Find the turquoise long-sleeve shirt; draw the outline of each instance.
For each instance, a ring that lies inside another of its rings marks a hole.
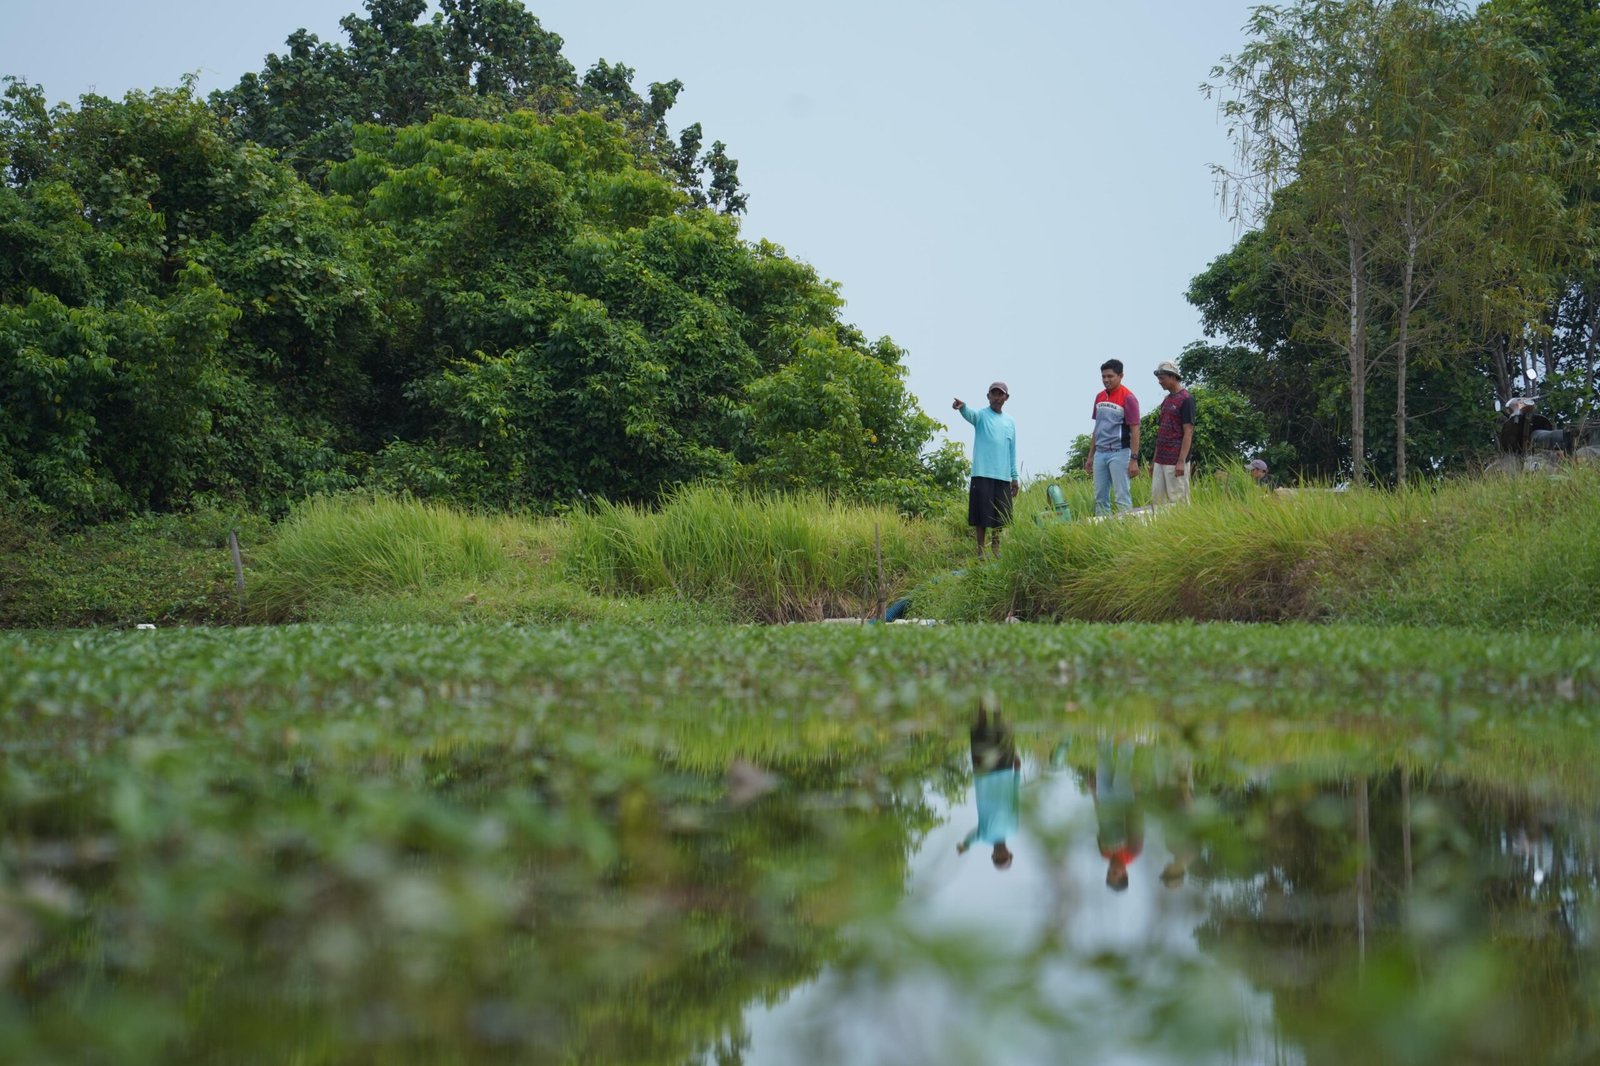
[[[975,775],[974,788],[979,824],[965,836],[963,844],[969,846],[976,840],[988,844],[1003,843],[1016,832],[1020,816],[1020,771],[1008,765],[1003,769]]]
[[[987,406],[977,409],[963,403],[960,411],[963,417],[975,426],[975,435],[971,476],[991,478],[1009,482],[1019,480],[1016,452],[1016,433],[1012,417]]]

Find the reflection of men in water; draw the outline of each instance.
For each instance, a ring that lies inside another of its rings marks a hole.
[[[1169,817],[1163,827],[1165,839],[1172,858],[1160,872],[1161,883],[1168,889],[1176,889],[1183,885],[1190,866],[1199,855],[1199,845],[1194,835],[1193,818],[1193,766],[1185,755],[1172,770],[1176,780],[1176,795],[1173,802],[1167,806]]]
[[[1135,798],[1132,778],[1133,744],[1127,741],[1113,743],[1102,740],[1099,744],[1093,790],[1098,829],[1097,838],[1100,854],[1108,860],[1106,885],[1114,891],[1126,891],[1129,881],[1127,867],[1140,855],[1143,845],[1143,813]]]
[[[978,813],[978,824],[958,845],[958,853],[965,853],[975,839],[993,845],[992,861],[996,869],[1009,869],[1013,857],[1005,841],[1017,826],[1019,817],[1020,762],[1010,732],[1003,724],[998,709],[991,717],[987,708],[980,703],[976,720],[970,732],[975,794]]]

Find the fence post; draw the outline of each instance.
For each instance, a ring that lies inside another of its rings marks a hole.
[[[245,583],[241,552],[236,528],[231,528],[228,534],[228,542],[235,573],[237,597],[242,608],[244,599]]]
[[[883,560],[881,542],[881,524],[875,521],[874,528],[875,551],[877,572],[876,591],[876,618],[881,622],[884,618],[886,610],[886,598],[885,594]]]

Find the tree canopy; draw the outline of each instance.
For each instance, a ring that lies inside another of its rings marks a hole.
[[[720,140],[704,151],[698,123],[671,139],[664,121],[683,85],[653,84],[641,98],[625,65],[598,61],[580,81],[553,36],[513,0],[448,0],[425,22],[423,0],[367,0],[365,16],[344,19],[348,44],[325,43],[302,31],[235,87],[202,101],[189,85],[47,107],[42,88],[7,79],[0,112],[0,495],[78,519],[226,501],[278,512],[303,493],[368,485],[499,507],[557,509],[593,496],[645,502],[684,482],[709,479],[767,488],[818,488],[917,504],[957,475],[948,453],[922,457],[936,427],[905,391],[904,352],[886,338],[872,343],[841,319],[838,289],[777,245],[740,236],[737,167]]]
[[[1237,217],[1257,227],[1194,282],[1189,298],[1204,311],[1207,333],[1235,343],[1192,348],[1188,364],[1209,380],[1226,381],[1260,401],[1294,459],[1319,473],[1406,479],[1408,442],[1416,444],[1422,470],[1436,473],[1487,448],[1494,401],[1509,399],[1528,365],[1591,310],[1583,269],[1597,248],[1588,219],[1594,172],[1571,117],[1598,72],[1578,45],[1586,6],[1509,1],[1471,12],[1444,0],[1302,1],[1257,9],[1246,46],[1213,72],[1240,156],[1237,168],[1221,168]],[[1282,389],[1306,393],[1300,413],[1316,413],[1323,426],[1298,424],[1273,409]],[[1591,63],[1581,76],[1565,69],[1555,81],[1556,60]],[[1593,345],[1589,345],[1587,386],[1593,389]],[[1391,444],[1375,443],[1368,423],[1385,435]],[[1546,377],[1559,373],[1547,357]]]

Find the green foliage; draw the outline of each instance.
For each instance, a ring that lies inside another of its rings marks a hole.
[[[540,114],[593,112],[622,129],[631,154],[640,166],[674,180],[696,205],[734,214],[744,211],[748,197],[740,192],[736,164],[720,141],[701,154],[702,128],[696,123],[671,140],[665,119],[684,86],[680,80],[650,84],[647,99],[633,89],[634,69],[600,59],[578,81],[573,67],[561,54],[562,41],[516,0],[445,0],[429,20],[418,22],[428,7],[422,0],[366,0],[367,18],[352,14],[340,21],[349,45],[323,41],[301,29],[288,37],[286,54],[268,56],[262,72],[246,74],[234,88],[213,94],[211,104],[241,138],[279,150],[307,180],[321,187],[331,166],[351,158],[363,124],[395,128],[424,123],[439,115],[497,120],[521,110]]]
[[[249,615],[256,620],[502,622],[610,621],[665,625],[734,620],[788,621],[872,615],[879,595],[875,539],[882,542],[885,600],[911,596],[913,617],[958,620],[1024,619],[1273,621],[1355,619],[1409,624],[1559,631],[1586,624],[1600,574],[1591,564],[1600,536],[1590,505],[1598,475],[1583,467],[1557,477],[1450,482],[1431,490],[1345,494],[1316,487],[1270,495],[1235,467],[1196,475],[1193,506],[1108,521],[1092,521],[1092,486],[1082,474],[1061,480],[1072,521],[1055,522],[1042,481],[1023,490],[999,562],[970,566],[972,543],[957,497],[926,518],[814,496],[749,497],[726,487],[684,489],[656,510],[602,503],[561,517],[490,517],[417,501],[350,496],[311,500],[267,538],[263,524],[247,535]],[[71,562],[101,532],[54,529],[38,513],[12,509],[7,528],[15,550],[0,625],[27,627],[167,621],[227,621],[238,616],[220,597],[230,574],[217,532],[205,550],[175,561],[157,518],[107,528],[116,561],[90,550],[83,565]],[[1148,503],[1149,478],[1133,483],[1135,505]],[[1461,543],[1485,546],[1463,557]]]
[[[1571,154],[1552,125],[1553,100],[1541,62],[1492,11],[1476,14],[1434,0],[1380,0],[1331,4],[1308,2],[1256,10],[1248,44],[1213,72],[1232,94],[1221,103],[1239,152],[1238,174],[1223,171],[1237,215],[1263,227],[1269,260],[1238,264],[1254,292],[1206,286],[1208,299],[1262,296],[1282,304],[1278,310],[1235,317],[1343,355],[1348,419],[1338,430],[1346,438],[1350,477],[1360,483],[1372,468],[1389,477],[1407,480],[1412,373],[1431,371],[1434,386],[1422,409],[1436,413],[1450,400],[1494,393],[1506,400],[1524,345],[1550,328],[1544,306],[1556,292],[1550,268],[1585,242],[1581,213],[1562,203],[1561,188]],[[1393,449],[1368,455],[1368,380],[1379,367],[1393,368]],[[1434,437],[1420,465],[1431,475],[1462,453]],[[1213,349],[1211,363],[1235,353]]]
[[[247,561],[261,548],[272,534],[264,520],[211,511],[128,518],[83,529],[66,529],[45,515],[0,508],[0,628],[54,628],[137,624],[229,624],[242,617],[227,540],[228,529],[237,528]]]
[[[730,602],[738,617],[770,622],[875,615],[879,598],[878,569],[881,549],[884,603],[914,575],[950,564],[958,557],[952,539],[927,522],[903,519],[891,509],[847,506],[819,496],[734,497],[711,487],[678,492],[657,512],[605,504],[569,517],[570,534],[560,548],[560,559],[575,580],[601,594],[672,595],[690,602]]]
[[[492,521],[457,513],[441,506],[403,500],[318,497],[304,503],[282,524],[250,587],[251,608],[259,615],[278,620],[297,617],[309,607],[337,597],[361,597],[375,593],[404,594],[455,580],[483,581],[508,568],[510,559]]]
[[[824,488],[879,499],[940,487],[918,457],[935,428],[904,391],[903,353],[886,340],[869,347],[834,319],[839,299],[809,268],[787,261],[776,247],[742,243],[730,219],[688,210],[668,181],[635,167],[622,134],[592,114],[539,119],[525,112],[498,122],[445,118],[393,135],[372,129],[358,138],[355,157],[331,176],[379,234],[391,292],[420,342],[380,386],[420,402],[410,434],[375,462],[383,483],[489,505],[546,508],[584,496],[643,501],[698,479],[729,480],[746,464],[745,479],[761,487]],[[837,426],[802,438],[797,391],[824,388],[832,391]]]
[[[1263,452],[1268,436],[1264,420],[1245,396],[1224,385],[1187,385],[1195,404],[1195,423],[1190,458],[1198,472],[1205,473],[1236,464],[1244,457],[1252,457]],[[1141,420],[1141,463],[1147,466],[1153,462],[1159,423],[1160,400],[1153,400]],[[1087,445],[1075,456],[1079,467],[1087,456]],[[1074,457],[1069,455],[1069,465]]]
[[[1467,1062],[1517,1036],[1516,1053],[1551,1061],[1592,1019],[1593,956],[1549,910],[1593,906],[1594,703],[1600,692],[1590,632],[1562,636],[1309,626],[715,627],[662,631],[600,627],[311,627],[0,636],[0,912],[6,923],[0,1058],[34,1062],[505,1062],[680,1063],[747,1046],[749,1014],[803,994],[808,1032],[817,1017],[872,1018],[880,998],[938,989],[939,1061],[962,1061],[960,1036],[993,1016],[1042,1048],[1089,1041],[1175,1058],[1229,1054],[1264,1034],[1315,1059]],[[1166,849],[1187,855],[1188,885],[1146,897],[1172,936],[1083,941],[1060,933],[1099,910],[1079,876],[1098,862],[1088,775],[1101,740],[1139,737],[1131,770],[1154,831],[1134,875],[1150,888]],[[968,727],[979,700],[1005,708],[1028,772],[1016,871],[962,868],[950,845],[969,813]],[[926,887],[1003,877],[982,898],[1016,900],[1037,922],[992,926],[994,907],[955,911],[960,925],[930,936]],[[1164,1024],[1135,1032],[1082,1023],[1086,1002],[1120,1017],[1156,1011]],[[1561,864],[1533,879],[1520,837],[1559,842]],[[1260,884],[1284,900],[1313,898],[1317,906],[1261,911]],[[1063,969],[1073,977],[1070,1000],[1053,994]],[[1328,921],[1362,906],[1370,922]],[[1216,990],[1246,984],[1246,1002]]]
[[[904,387],[903,353],[885,338],[865,351],[845,346],[832,332],[818,330],[801,340],[792,361],[749,386],[751,429],[759,451],[743,472],[749,483],[762,489],[782,491],[813,489],[893,503],[918,485],[952,490],[957,484],[948,452],[939,453],[925,465],[919,455],[939,425],[919,409]]]
[[[1600,520],[1591,504],[1600,473],[1581,467],[1556,479],[1478,479],[1395,493],[1335,492],[1316,487],[1272,494],[1244,482],[1241,475],[1196,478],[1193,505],[1111,520],[1019,525],[1009,533],[1000,560],[918,588],[911,596],[915,615],[963,620],[1043,619],[1099,621],[1356,619],[1503,629],[1559,630],[1588,624],[1600,582],[1591,548],[1600,543]],[[1081,484],[1067,488],[1074,515],[1087,514],[1089,488]],[[1019,516],[1046,510],[1042,494],[1018,499]],[[1461,544],[1476,546],[1463,558]]]
[[[483,516],[410,500],[349,497],[315,499],[300,506],[278,530],[249,579],[251,615],[262,620],[462,620],[484,618],[524,621],[603,620],[666,623],[731,619],[777,621],[870,615],[878,603],[876,542],[882,545],[886,597],[912,584],[912,576],[951,565],[963,543],[935,524],[907,519],[888,508],[844,504],[819,497],[743,497],[725,489],[704,487],[681,491],[653,511],[601,502],[558,520]]]
[[[702,154],[698,126],[671,142],[664,120],[683,85],[672,81],[636,95],[629,67],[601,60],[579,82],[538,20],[510,0],[447,3],[425,22],[421,0],[370,0],[366,16],[345,19],[348,48],[297,33],[288,52],[204,106],[190,86],[47,108],[41,89],[7,80],[0,109],[0,385],[20,402],[0,406],[0,496],[83,522],[139,511],[238,503],[277,517],[304,495],[365,486],[492,507],[556,511],[588,498],[649,502],[695,480],[834,492],[927,512],[950,484],[948,455],[921,461],[934,426],[904,391],[904,353],[886,339],[871,345],[841,321],[835,288],[774,244],[740,239],[737,167],[720,141]],[[797,382],[830,389],[857,406],[816,442],[799,440],[783,394]]]
[[[339,264],[352,254],[349,224],[259,149],[233,143],[186,90],[132,94],[120,102],[86,96],[80,108],[39,112],[13,82],[8,100],[13,120],[0,125],[11,155],[36,160],[11,172],[18,183],[0,190],[8,214],[0,238],[12,255],[0,277],[0,377],[8,394],[28,401],[0,408],[0,445],[23,495],[76,520],[217,500],[241,500],[264,510],[280,509],[288,495],[341,483],[341,462],[327,449],[330,416],[346,417],[363,402],[360,364],[376,341],[375,320],[362,295],[363,269]]]

